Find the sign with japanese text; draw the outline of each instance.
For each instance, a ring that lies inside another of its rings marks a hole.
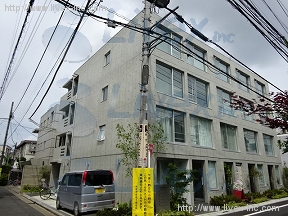
[[[132,215],[135,216],[150,216],[154,215],[154,183],[153,179],[154,177],[153,168],[133,168],[133,173],[132,194]]]

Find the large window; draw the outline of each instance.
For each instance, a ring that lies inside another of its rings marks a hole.
[[[216,189],[217,187],[217,182],[216,167],[216,162],[214,161],[208,161],[208,180],[210,189]]]
[[[245,142],[246,152],[253,153],[257,153],[257,132],[252,131],[244,129],[244,138]]]
[[[187,46],[192,52],[191,54],[187,54],[187,62],[192,65],[198,68],[199,69],[204,71],[205,69],[204,63],[203,59],[205,58],[205,51],[201,49],[194,45],[193,45],[189,42],[188,41]]]
[[[190,75],[188,75],[188,90],[189,100],[194,102],[201,106],[207,107],[208,105],[207,97],[208,85],[207,83],[200,80]]]
[[[236,151],[237,149],[236,132],[237,127],[222,123],[220,123],[221,134],[222,142],[222,147],[225,149]]]
[[[160,122],[163,128],[168,141],[173,142],[185,142],[185,122],[184,124],[185,113],[168,109],[156,106],[156,110],[157,120]]]
[[[255,81],[255,88],[258,93],[262,95],[266,94],[265,93],[265,85],[256,80]]]
[[[231,106],[230,107],[231,97],[230,93],[227,92],[219,88],[217,88],[218,100],[218,109],[219,113],[224,114],[233,115],[233,110]]]
[[[240,107],[241,115],[242,115],[242,119],[250,121],[254,121],[254,114],[251,114],[248,112],[244,110],[249,110],[250,105],[248,104],[252,103],[247,100],[243,98],[240,99],[244,102],[246,103],[242,104],[244,105]]]
[[[170,95],[183,98],[183,73],[173,68],[157,63],[156,68],[156,87],[157,91]]]
[[[163,35],[160,39],[160,40],[164,40],[158,45],[157,44],[157,48],[161,50],[178,58],[181,58],[181,43],[182,37],[178,35],[166,28],[162,26],[156,28],[156,32],[157,32],[162,35]]]
[[[212,147],[211,125],[211,120],[206,119],[191,115],[190,116],[190,127],[191,141],[192,145],[197,145],[205,147]]]
[[[263,165],[258,164],[257,167],[258,171],[260,174],[259,179],[258,177],[259,182],[259,186],[265,186],[265,182],[263,170]]]
[[[219,70],[215,69],[216,77],[226,82],[229,82],[229,77],[228,79],[229,72],[229,68],[228,64],[222,61],[217,58],[215,58],[215,66],[221,70]]]
[[[277,165],[275,165],[275,170],[276,180],[277,184],[281,184],[280,174],[279,170],[279,166]]]
[[[273,143],[273,137],[265,134],[263,134],[264,145],[265,149],[266,155],[271,156],[275,155],[274,154]]]
[[[237,76],[237,80],[241,82],[243,84],[238,83],[239,89],[241,89],[247,92],[249,92],[249,88],[248,90],[249,84],[249,76],[245,74],[238,70],[236,72]]]

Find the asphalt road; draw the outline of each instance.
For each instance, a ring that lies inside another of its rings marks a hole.
[[[270,215],[277,216],[287,216],[288,214],[288,201],[281,201],[283,202],[279,202],[267,205],[261,206],[256,206],[252,208],[252,206],[250,209],[238,212],[227,214],[225,215],[234,216],[254,216],[252,215],[259,216],[272,216]]]
[[[7,190],[4,186],[0,186],[0,215],[7,216],[20,216],[42,216],[40,215],[48,216],[52,216],[55,214],[50,213],[50,212],[27,199],[23,197],[20,195],[14,194]]]

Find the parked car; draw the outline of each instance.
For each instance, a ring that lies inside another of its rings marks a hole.
[[[99,210],[105,208],[115,208],[115,193],[114,176],[112,170],[85,170],[83,171],[78,171],[66,173],[63,177],[60,183],[59,189],[56,200],[56,209],[66,208],[74,211],[74,215],[77,216],[81,215],[81,213],[90,211]]]

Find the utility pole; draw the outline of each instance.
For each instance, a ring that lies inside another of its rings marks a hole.
[[[150,9],[151,5],[147,0],[145,0],[144,13],[143,24],[144,28],[146,31],[143,35],[142,53],[142,57],[141,80],[141,85],[140,90],[141,94],[140,113],[140,120],[139,118],[140,124],[140,145],[139,152],[138,167],[147,167],[147,159],[148,125],[148,115],[147,94],[147,90],[146,86],[148,85],[149,75],[149,60],[150,50],[149,52],[150,44],[150,38],[149,34],[150,22],[151,13]]]
[[[9,115],[8,122],[6,130],[6,134],[5,135],[3,147],[2,152],[0,164],[1,168],[2,166],[3,161],[4,157],[4,154],[6,146],[6,145],[8,134],[10,123],[13,116],[13,113],[12,113],[14,102],[12,102],[10,111]]]

